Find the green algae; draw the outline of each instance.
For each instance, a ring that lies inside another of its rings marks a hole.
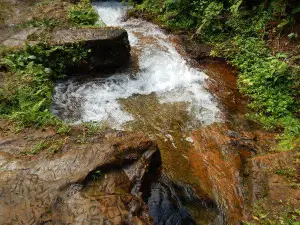
[[[173,182],[187,184],[194,188],[200,198],[202,197],[207,200],[207,194],[202,190],[199,178],[195,173],[192,164],[191,166],[190,151],[192,150],[192,146],[186,137],[190,137],[191,131],[200,127],[200,123],[195,123],[196,119],[187,111],[188,103],[181,102],[165,103],[160,103],[157,95],[153,93],[149,95],[137,95],[126,99],[122,99],[119,101],[123,107],[123,109],[130,113],[134,118],[134,120],[129,122],[125,125],[126,129],[136,131],[142,131],[149,135],[153,139],[155,139],[158,145],[161,155],[163,171]],[[210,220],[210,218],[215,218],[219,215],[214,207],[199,205],[198,202],[189,201],[183,203],[186,208],[198,224],[207,224]]]
[[[183,102],[167,103],[160,103],[156,94],[153,93],[149,95],[138,95],[125,99],[121,99],[120,102],[124,109],[133,115],[134,120],[127,123],[125,127],[130,130],[138,131],[142,131],[148,134],[152,138],[156,140],[161,153],[163,167],[164,171],[172,180],[190,184],[194,186],[198,186],[199,182],[192,170],[188,156],[188,152],[190,151],[190,144],[185,137],[188,137],[191,129],[194,125],[191,121],[195,121],[186,109],[187,109],[188,104]]]

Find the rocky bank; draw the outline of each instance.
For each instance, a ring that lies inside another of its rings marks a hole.
[[[184,57],[192,59],[190,63],[206,71],[211,78],[207,83],[207,88],[219,99],[224,111],[225,123],[216,123],[190,132],[190,142],[182,141],[182,131],[179,124],[167,121],[177,129],[173,134],[178,149],[162,137],[153,135],[153,131],[144,129],[144,125],[137,128],[144,132],[119,132],[106,129],[92,133],[86,125],[74,126],[69,134],[57,134],[52,126],[43,129],[27,128],[17,133],[13,124],[4,119],[0,121],[0,224],[153,224],[155,219],[149,217],[149,209],[144,200],[160,205],[161,211],[167,208],[163,203],[169,201],[181,210],[181,217],[191,224],[193,223],[181,203],[190,200],[197,203],[194,208],[189,208],[189,214],[196,217],[194,212],[204,206],[209,212],[202,213],[217,218],[213,224],[239,224],[243,221],[249,221],[254,224],[267,224],[271,221],[277,224],[282,220],[294,217],[300,220],[300,198],[299,187],[300,175],[299,155],[296,151],[284,152],[276,152],[276,134],[263,130],[259,125],[245,118],[247,100],[237,90],[235,69],[229,66],[224,61],[208,58],[208,46],[190,47],[190,40],[186,41],[186,35],[173,40]],[[11,48],[20,48],[27,42],[34,44],[41,39],[45,38],[54,45],[69,44],[83,42],[85,47],[91,50],[90,58],[81,68],[95,70],[111,67],[115,68],[125,66],[130,56],[130,48],[126,31],[119,28],[59,28],[49,32],[42,29],[11,27],[12,23],[20,24],[29,19],[29,14],[33,9],[22,1],[7,1],[3,3],[15,18],[9,20],[0,9],[3,31],[0,37],[2,45]],[[58,2],[52,9],[41,5],[41,10],[47,11],[50,16],[60,19],[66,3]],[[179,215],[169,208],[165,212],[164,222]],[[149,185],[153,185],[158,197],[149,196]],[[158,180],[151,180],[158,171],[159,175]],[[162,216],[161,212],[157,210],[155,215]],[[171,193],[172,199],[165,193]],[[203,221],[200,214],[198,221]]]
[[[147,208],[141,197],[140,188],[144,175],[148,170],[149,165],[154,162],[160,163],[159,152],[155,143],[143,134],[139,133],[102,133],[86,139],[81,143],[77,140],[82,130],[76,130],[73,135],[66,137],[59,137],[50,129],[42,131],[30,130],[25,131],[13,136],[8,129],[3,128],[1,133],[0,152],[1,172],[0,188],[1,197],[0,224],[125,224],[152,224],[147,212]],[[30,152],[35,146],[40,145],[42,140],[47,144],[39,154]],[[56,154],[51,154],[52,148],[56,148]]]

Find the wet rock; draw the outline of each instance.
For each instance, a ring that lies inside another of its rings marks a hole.
[[[212,49],[212,47],[206,44],[203,44],[198,42],[194,40],[188,35],[181,35],[180,37],[182,41],[182,43],[189,58],[197,60],[202,60],[208,58],[212,58],[210,55],[210,53]]]
[[[64,201],[60,201],[59,204],[54,207],[52,211],[53,216],[53,220],[63,224],[74,223],[87,220],[87,218],[92,217],[92,222],[98,224],[102,221],[106,221],[109,224],[119,225],[124,224],[131,220],[132,217],[136,217],[138,220],[143,221],[143,224],[151,224],[149,217],[145,217],[141,212],[147,212],[147,207],[140,197],[131,195],[130,191],[132,184],[125,173],[120,170],[114,170],[110,171],[105,171],[105,175],[101,178],[96,180],[90,180],[87,185],[78,191],[63,197]],[[131,209],[131,205],[136,204],[136,201],[141,206],[140,211],[133,216]],[[92,210],[87,211],[86,213],[82,213],[82,205],[95,206]],[[77,215],[79,216],[69,218],[65,216],[67,211],[69,215]],[[64,214],[60,212],[65,212]]]
[[[135,134],[125,134],[121,137],[114,135],[83,144],[78,144],[71,139],[62,152],[51,157],[40,154],[31,160],[19,156],[20,148],[27,148],[17,146],[19,137],[1,137],[0,160],[1,164],[0,177],[0,224],[115,224],[123,224],[132,217],[136,217],[145,224],[151,224],[147,212],[147,208],[140,197],[130,193],[134,184],[123,171],[124,166],[137,160],[149,151],[153,153],[157,150],[156,144],[140,133]],[[139,205],[139,210],[135,210],[133,216],[130,209],[132,204]],[[124,164],[116,163],[116,157],[120,160],[121,156],[131,161],[123,160]],[[116,144],[125,148],[115,148]],[[97,171],[102,171],[100,176]],[[136,177],[141,177],[140,173],[139,176],[132,174]],[[130,157],[134,152],[134,158]],[[149,156],[149,162],[153,159]]]
[[[230,117],[236,113],[244,114],[247,102],[246,97],[241,94],[238,89],[237,82],[237,70],[232,66],[228,64],[223,60],[217,60],[207,59],[200,62],[200,67],[210,78],[207,83],[209,89],[218,99],[224,108],[227,113],[227,116]]]
[[[134,217],[132,218],[128,221],[129,225],[144,225],[146,224],[139,219],[140,218]]]
[[[198,131],[193,132],[194,147],[191,151],[190,159],[196,175],[200,181],[200,189],[218,204],[224,211],[227,215],[230,224],[234,224],[239,221],[245,218],[244,200],[243,193],[240,187],[241,185],[241,177],[240,173],[241,165],[241,160],[238,149],[231,144],[231,138],[226,134],[229,129],[223,125],[212,125],[204,128]]]
[[[238,132],[230,130],[229,130],[226,132],[228,136],[236,138],[241,138],[241,136]]]
[[[228,224],[239,224],[240,221],[250,219],[248,204],[249,200],[252,204],[268,196],[273,194],[273,200],[277,197],[290,199],[285,195],[279,192],[278,176],[271,171],[293,164],[294,153],[282,153],[273,155],[259,156],[255,154],[263,154],[269,151],[275,143],[274,138],[274,134],[266,133],[260,129],[244,130],[239,127],[239,129],[228,124],[214,124],[200,129],[192,133],[194,144],[190,151],[189,158],[195,175],[200,181],[200,185],[197,189],[200,193],[202,192],[209,196],[209,198],[216,202],[224,212],[228,220]],[[293,191],[293,195],[298,194],[297,192]],[[286,191],[289,189],[281,189]],[[249,182],[249,185],[244,184]]]
[[[132,189],[132,194],[136,194],[141,191],[141,187],[144,180],[145,174],[146,174],[157,168],[161,165],[161,159],[160,152],[155,149],[151,150],[153,151],[148,151],[143,154],[140,158],[141,159],[137,161],[127,167],[124,168],[124,170],[131,181],[132,182],[134,183],[134,187]]]
[[[189,158],[195,175],[200,181],[199,192],[203,193],[218,204],[227,216],[229,224],[234,224],[240,221],[248,218],[248,210],[246,204],[246,191],[243,184],[244,166],[245,161],[259,152],[261,153],[262,149],[267,150],[274,142],[274,137],[270,135],[266,135],[258,130],[253,130],[249,132],[245,130],[235,130],[228,124],[214,124],[200,129],[193,132],[192,137],[194,141],[194,145],[190,152]]]
[[[174,187],[173,188],[170,182],[155,181],[157,182],[152,183],[150,188],[150,192],[147,201],[148,201],[149,211],[150,215],[154,218],[154,224],[158,225],[185,224],[196,224],[191,217],[187,210],[183,207],[182,203],[175,192]]]
[[[180,182],[179,183],[175,183],[163,173],[162,174],[158,174],[156,178],[152,177],[152,181],[144,191],[144,199],[148,204],[149,210],[149,214],[153,217],[155,225],[171,225],[176,224],[180,225],[209,224],[224,224],[221,212],[218,211],[216,205],[203,199],[199,199],[197,195],[191,186]]]

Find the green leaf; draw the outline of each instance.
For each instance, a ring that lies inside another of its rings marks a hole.
[[[296,14],[300,12],[300,3],[298,6],[292,9],[291,14],[295,15]]]
[[[278,28],[282,28],[288,24],[289,22],[289,20],[285,19],[283,19],[277,26]]]
[[[230,7],[231,12],[235,15],[238,13],[238,10],[243,1],[244,0],[238,0],[237,2]]]

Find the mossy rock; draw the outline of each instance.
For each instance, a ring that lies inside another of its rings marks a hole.
[[[130,46],[126,30],[119,28],[112,28],[107,27],[103,28],[84,28],[62,29],[57,29],[53,31],[50,31],[46,29],[30,28],[23,29],[19,32],[10,37],[1,44],[10,49],[22,49],[27,44],[34,45],[43,42],[54,46],[57,45],[63,45],[82,44],[84,48],[89,51],[89,56],[87,62],[78,66],[77,71],[79,69],[83,71],[91,71],[100,70],[104,68],[118,68],[127,64],[130,58]]]

